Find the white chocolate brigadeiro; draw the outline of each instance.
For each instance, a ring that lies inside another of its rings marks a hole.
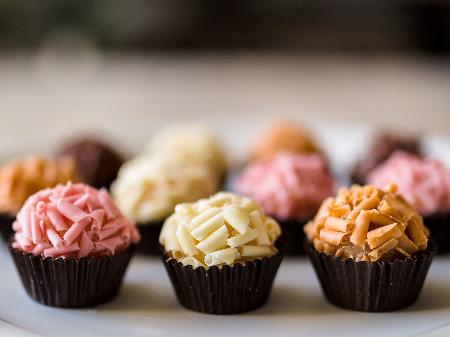
[[[212,170],[218,177],[222,176],[226,170],[226,159],[225,154],[221,146],[214,133],[207,127],[201,124],[188,123],[184,124],[177,124],[171,125],[163,129],[156,133],[148,145],[148,152],[154,156],[161,156],[165,157],[169,160],[179,163],[200,164],[205,166]]]
[[[201,266],[205,268],[213,266],[231,265],[262,258],[270,257],[278,252],[275,244],[282,231],[275,220],[265,215],[261,207],[249,198],[225,192],[220,192],[209,198],[200,200],[194,203],[185,203],[176,206],[175,213],[166,220],[160,235],[160,242],[164,247],[169,256],[176,259],[185,265],[191,265],[195,268]]]
[[[176,205],[180,203],[193,201],[210,196],[218,190],[218,180],[210,170],[202,165],[185,163],[176,165],[162,157],[144,155],[135,158],[122,166],[117,179],[112,185],[111,189],[114,200],[124,215],[142,225],[160,221],[171,215]]]

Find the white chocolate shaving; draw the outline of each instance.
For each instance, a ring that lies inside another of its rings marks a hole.
[[[220,266],[225,264],[230,265],[241,263],[254,259],[267,257],[276,254],[277,250],[274,245],[281,234],[281,229],[277,222],[264,214],[260,206],[248,198],[229,193],[221,192],[208,199],[203,199],[193,203],[180,204],[175,207],[175,213],[166,220],[160,235],[160,242],[171,257],[176,259],[186,265],[209,267],[215,265]]]
[[[215,207],[208,209],[201,213],[197,216],[193,218],[190,225],[191,229],[192,230],[197,228],[201,225],[209,220],[214,216],[221,212],[221,209],[216,207]],[[179,208],[178,212],[183,212],[184,209],[189,207],[180,207],[180,204],[176,206],[181,208]],[[177,208],[176,211],[177,212]]]
[[[225,248],[227,245],[228,232],[227,227],[223,225],[204,240],[199,243],[198,243],[196,247],[206,254],[218,250]]]
[[[260,212],[256,211],[254,211],[250,213],[251,220],[258,231],[257,242],[258,245],[269,245],[270,241],[267,229],[261,218]]]
[[[204,239],[219,228],[224,225],[224,219],[222,215],[223,214],[217,214],[217,215],[200,225],[194,230],[190,233],[195,239],[200,241]]]
[[[238,232],[241,234],[245,234],[247,230],[249,222],[250,222],[250,218],[247,212],[240,211],[238,208],[234,207],[229,207],[231,208],[226,208],[222,213],[222,214],[224,218],[228,223],[230,225]]]
[[[220,250],[207,254],[205,257],[205,262],[207,266],[220,265],[224,264],[231,265],[235,262],[236,259],[240,258],[240,255],[238,249],[234,248],[227,248],[225,249]]]
[[[195,269],[201,266],[204,267],[204,264],[200,262],[200,261],[193,257],[189,256],[182,259],[181,262],[184,265],[190,265]]]
[[[176,237],[179,243],[182,250],[186,255],[193,256],[197,254],[199,250],[195,247],[196,243],[194,238],[193,237],[189,235],[189,232],[186,226],[186,221],[179,226],[176,232]]]
[[[271,247],[269,246],[259,246],[245,245],[241,247],[240,248],[240,253],[242,257],[254,257],[252,258],[259,257],[264,257],[273,255],[273,251]]]
[[[238,247],[247,244],[247,243],[252,241],[258,237],[258,230],[254,229],[253,229],[242,235],[238,235],[228,239],[227,244],[232,248]]]

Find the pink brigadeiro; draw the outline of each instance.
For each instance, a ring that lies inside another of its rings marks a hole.
[[[334,180],[328,171],[325,163],[321,156],[315,154],[305,155],[286,152],[281,152],[271,159],[252,163],[248,166],[237,180],[235,186],[239,193],[249,196],[262,205],[266,213],[281,220],[294,219],[302,221],[310,219],[315,213],[324,199],[332,194],[334,186]]]
[[[410,203],[424,216],[440,213],[444,214],[450,212],[450,170],[443,165],[440,161],[428,159],[422,159],[418,157],[402,151],[397,151],[386,161],[371,172],[368,178],[369,183],[382,188],[394,182],[397,185],[399,193]]]
[[[90,256],[110,256],[127,249],[131,244],[139,241],[139,234],[134,223],[124,217],[114,204],[108,193],[105,189],[98,190],[84,184],[57,185],[54,189],[45,189],[29,197],[18,214],[13,226],[15,232],[13,244],[13,248],[35,255],[54,258],[66,258],[70,257],[79,258]]]

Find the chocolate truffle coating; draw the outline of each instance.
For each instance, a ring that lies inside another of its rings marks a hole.
[[[422,156],[423,152],[420,139],[412,136],[408,136],[396,135],[392,133],[383,132],[376,135],[373,140],[371,145],[366,153],[366,155],[359,159],[355,165],[351,174],[351,178],[352,182],[360,184],[366,184],[367,175],[377,166],[389,158],[391,154],[397,150],[402,150],[417,155]]]
[[[116,178],[118,171],[124,161],[121,155],[112,148],[100,140],[93,138],[86,138],[82,139],[77,139],[63,147],[59,153],[60,156],[72,156],[76,162],[77,169],[81,177],[83,182],[97,188],[106,187],[107,189]]]

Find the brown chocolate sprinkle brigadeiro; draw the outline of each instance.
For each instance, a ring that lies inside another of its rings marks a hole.
[[[369,185],[363,186],[356,185],[349,189],[344,188],[339,191],[336,197],[325,200],[314,220],[307,224],[304,229],[309,242],[307,251],[325,294],[329,301],[337,306],[353,310],[377,312],[401,309],[415,302],[420,292],[433,257],[436,251],[436,245],[428,240],[429,232],[423,223],[422,217],[397,192],[396,186],[391,184],[386,191]]]
[[[75,140],[64,147],[59,151],[59,155],[64,156],[70,156],[75,160],[76,166],[81,176],[82,181],[94,187],[99,188],[104,187],[109,188],[110,184],[114,181],[117,176],[119,169],[124,161],[121,155],[111,147],[98,139],[86,137]]]

